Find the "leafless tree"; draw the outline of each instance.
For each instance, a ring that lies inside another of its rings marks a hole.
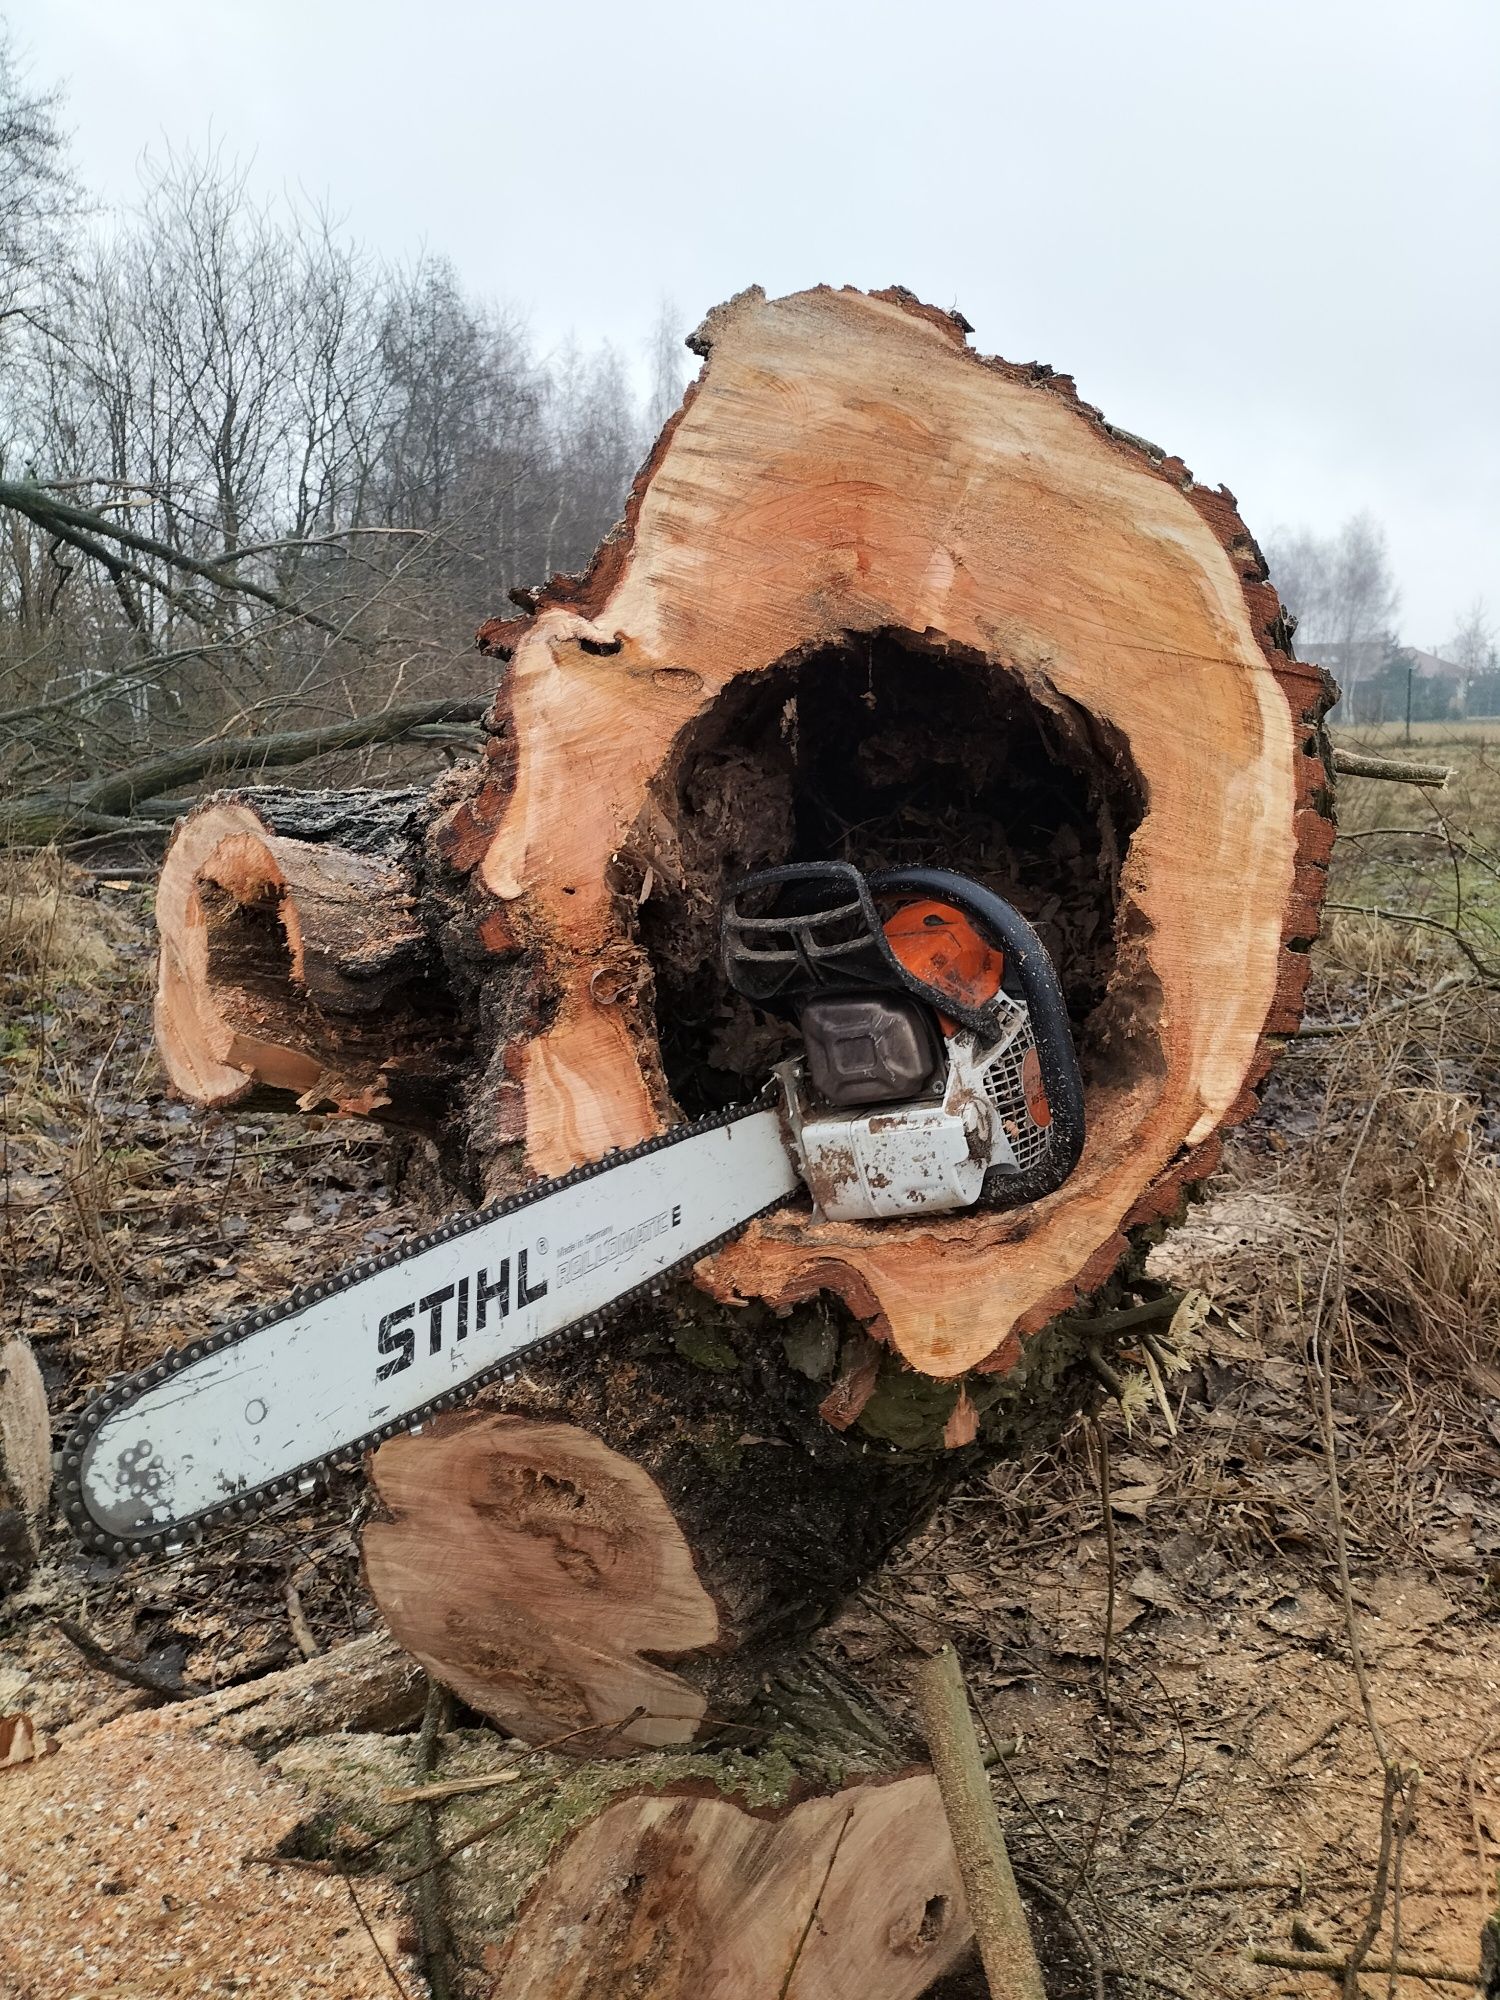
[[[0,357],[7,353],[3,338],[10,321],[36,324],[44,320],[47,300],[55,292],[66,261],[63,252],[67,229],[78,209],[78,193],[59,120],[60,92],[35,90],[28,82],[6,25],[0,21]]]
[[[473,627],[511,588],[583,561],[616,516],[638,452],[639,417],[613,350],[536,361],[516,316],[466,297],[450,267],[432,258],[400,271],[375,266],[317,212],[253,201],[243,172],[220,156],[170,155],[148,167],[136,212],[76,248],[82,273],[63,327],[28,327],[27,367],[0,381],[0,431],[18,441],[7,462],[28,476],[0,482],[0,771],[30,804],[16,822],[33,832],[70,801],[145,797],[135,782],[98,788],[103,774],[196,770],[206,743],[314,744],[326,725],[342,746],[399,735],[387,725],[350,738],[347,723],[448,698],[473,706],[489,677],[472,652]]]
[[[648,448],[680,405],[689,373],[682,316],[675,300],[664,295],[659,301],[657,314],[646,344],[650,384],[645,416],[646,443]]]
[[[1335,535],[1323,537],[1304,528],[1275,530],[1266,540],[1265,551],[1274,581],[1284,603],[1297,619],[1296,647],[1300,657],[1327,665],[1336,673],[1347,696],[1366,675],[1378,671],[1386,655],[1399,600],[1383,528],[1366,512],[1349,517]]]
[[[1482,596],[1476,596],[1462,616],[1454,635],[1444,649],[1449,659],[1463,670],[1466,682],[1482,674],[1496,672],[1500,662],[1497,652],[1495,627]]]

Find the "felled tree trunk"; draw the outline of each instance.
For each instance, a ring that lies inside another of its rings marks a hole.
[[[206,1103],[262,1092],[441,1132],[454,1199],[500,1195],[758,1091],[783,1033],[728,991],[716,959],[722,892],[749,869],[793,859],[948,866],[999,891],[1036,923],[1062,975],[1085,1078],[1089,1141],[1073,1178],[1034,1206],[876,1224],[820,1223],[796,1200],[702,1265],[660,1312],[465,1418],[383,1448],[374,1475],[387,1514],[368,1539],[369,1577],[398,1635],[471,1702],[533,1738],[572,1731],[594,1749],[701,1734],[977,1459],[1043,1437],[1084,1395],[1078,1338],[1058,1315],[1118,1291],[1137,1245],[1215,1164],[1221,1130],[1250,1111],[1279,1038],[1297,1024],[1331,843],[1321,672],[1295,663],[1264,564],[1227,491],[1199,488],[1181,462],[1106,424],[1063,376],[971,355],[962,322],[908,297],[819,290],[772,302],[752,290],[712,314],[693,342],[706,364],[584,579],[557,579],[480,637],[504,668],[483,757],[371,839],[350,836],[369,808],[324,799],[303,831],[253,793],[208,804],[181,829],[163,877],[162,1047],[179,1086]]]
[[[649,1992],[655,2000],[697,2000],[708,1994],[756,2000],[914,2000],[962,1956],[971,1935],[951,1839],[933,1777],[917,1774],[808,1800],[779,1815],[753,1815],[731,1801],[689,1794],[636,1795],[609,1807],[577,1834],[535,1887],[496,1962],[495,2000],[582,2000],[607,1992]]]
[[[161,946],[155,1021],[157,1045],[171,1082],[184,1095],[205,1106],[338,1111],[434,1133],[451,1108],[453,1077],[462,1037],[450,991],[435,978],[415,869],[427,797],[420,792],[317,794],[267,788],[212,796],[180,824],[163,866],[156,903]]]

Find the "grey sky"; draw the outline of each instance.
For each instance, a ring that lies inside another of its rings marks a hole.
[[[695,10],[661,0],[434,0],[38,0],[9,12],[39,80],[63,80],[83,176],[106,200],[128,200],[143,147],[215,137],[255,161],[258,183],[329,196],[353,233],[385,255],[427,246],[451,255],[469,284],[519,303],[541,340],[610,338],[636,358],[662,293],[674,297],[687,320],[752,281],[776,293],[815,282],[900,283],[972,320],[979,349],[1065,368],[1113,421],[1151,437],[1236,492],[1253,532],[1299,521],[1324,531],[1361,507],[1385,521],[1403,593],[1402,631],[1420,645],[1443,639],[1478,592],[1500,614],[1500,3],[1490,0],[1106,0],[748,0]]]

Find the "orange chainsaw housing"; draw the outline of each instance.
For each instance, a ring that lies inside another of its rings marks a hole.
[[[1004,954],[985,940],[959,910],[937,901],[925,899],[902,906],[883,922],[884,935],[904,969],[959,1002],[975,1007],[992,999],[1001,987],[1005,968]],[[1039,1056],[1034,1047],[1028,1050],[1022,1066],[1022,1085],[1029,1113],[1038,1126],[1050,1125],[1051,1111],[1042,1080]],[[943,1034],[951,1036],[956,1030],[955,1022],[939,1014]]]

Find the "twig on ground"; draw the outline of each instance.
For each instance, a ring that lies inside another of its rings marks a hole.
[[[385,1793],[382,1802],[391,1805],[415,1804],[440,1801],[459,1796],[470,1795],[520,1780],[523,1773],[512,1767],[467,1777],[421,1785]]]
[[[1094,2000],[1106,2000],[1105,1971],[1103,1957],[1066,1896],[1054,1887],[1048,1879],[1037,1871],[1018,1866],[1014,1871],[1030,1892],[1054,1910],[1067,1925],[1087,1960]]]
[[[1396,1975],[1474,1987],[1480,1982],[1478,1967],[1466,1970],[1453,1967],[1441,1961],[1422,1959],[1367,1958],[1360,1967],[1336,1953],[1301,1952],[1264,1947],[1251,1947],[1247,1955],[1253,1964],[1301,1972],[1321,1972],[1344,1977],[1351,1969],[1374,1973],[1395,1971]]]
[[[1400,1959],[1402,1902],[1405,1851],[1414,1816],[1417,1793],[1421,1778],[1420,1770],[1412,1766],[1405,1775],[1404,1808],[1400,1823],[1396,1830],[1395,1849],[1392,1872],[1391,1904],[1392,1908],[1390,1957],[1391,1965],[1388,1986],[1388,2000],[1395,2000],[1396,1966]]]
[[[1087,1352],[1087,1360],[1090,1368],[1107,1391],[1118,1401],[1124,1401],[1125,1385],[1122,1377],[1103,1356],[1097,1346],[1091,1345]]]
[[[1350,904],[1325,899],[1323,906],[1325,911],[1359,916],[1435,930],[1448,935],[1482,980],[1491,984],[1500,983],[1500,969],[1486,963],[1456,924],[1420,912],[1390,909],[1382,906]]]
[[[1381,1926],[1387,1893],[1394,1827],[1394,1808],[1400,1785],[1400,1776],[1395,1765],[1388,1762],[1385,1767],[1382,1803],[1381,1838],[1369,1908],[1361,1934],[1348,1954],[1343,1975],[1343,2000],[1356,2000],[1359,1993],[1358,1975],[1365,1965]]]
[[[376,1952],[393,1987],[402,2000],[409,2000],[406,1988],[387,1955],[360,1902],[352,1877],[347,1874],[344,1878],[355,1910],[372,1946]]]
[[[827,1865],[806,1921],[799,1936],[790,1962],[778,1990],[777,2000],[786,2000],[795,1972],[815,1923],[845,1835],[852,1820],[853,1812],[852,1808],[846,1813],[834,1841]]]
[[[1112,1336],[1171,1319],[1186,1296],[1184,1292],[1170,1291],[1155,1299],[1090,1318],[1068,1315],[1062,1317],[1059,1324],[1069,1331],[1095,1337]]]
[[[433,2000],[450,2000],[451,1990],[447,1969],[448,1941],[438,1872],[441,1862],[438,1845],[438,1816],[435,1804],[428,1799],[418,1807],[419,1848],[424,1866],[418,1878],[417,1897],[425,1974]],[[418,1768],[429,1778],[436,1766],[440,1740],[451,1714],[451,1700],[446,1690],[430,1679],[418,1741]]]
[[[500,1831],[513,1822],[547,1787],[539,1782],[513,1804],[510,1810],[475,1829],[435,1855],[432,1859],[402,1873],[387,1878],[393,1886],[402,1887],[419,1880],[433,1870],[442,1866],[470,1847]]]
[[[285,1587],[284,1596],[289,1626],[293,1639],[304,1659],[311,1659],[320,1653],[322,1649],[307,1619],[301,1597],[294,1580],[288,1576]]]
[[[207,1691],[166,1670],[131,1661],[111,1652],[79,1623],[65,1616],[54,1620],[57,1628],[91,1664],[125,1684],[165,1701],[186,1701]]]
[[[1101,1661],[1101,1693],[1105,1709],[1106,1729],[1105,1770],[1097,1807],[1080,1862],[1066,1893],[1071,1897],[1088,1874],[1108,1806],[1114,1770],[1115,1733],[1111,1675],[1118,1578],[1118,1566],[1113,1509],[1111,1504],[1109,1443],[1106,1432],[1096,1421],[1092,1427],[1097,1449],[1097,1474],[1107,1556],[1105,1620]]]
[[[962,1672],[952,1644],[946,1644],[917,1669],[916,1705],[952,1835],[976,1941],[994,2000],[1045,2000],[1045,1988],[980,1752]]]
[[[1369,1027],[1381,1024],[1424,1005],[1434,1002],[1452,992],[1479,983],[1478,975],[1472,967],[1467,971],[1448,975],[1431,987],[1378,1008],[1354,1021],[1343,1023],[1302,1023],[1288,1039],[1305,1040],[1329,1038],[1350,1035]]]
[[[1341,1712],[1336,1714],[1325,1723],[1316,1734],[1284,1757],[1282,1767],[1285,1771],[1318,1748],[1334,1734],[1345,1720],[1345,1715]]]

